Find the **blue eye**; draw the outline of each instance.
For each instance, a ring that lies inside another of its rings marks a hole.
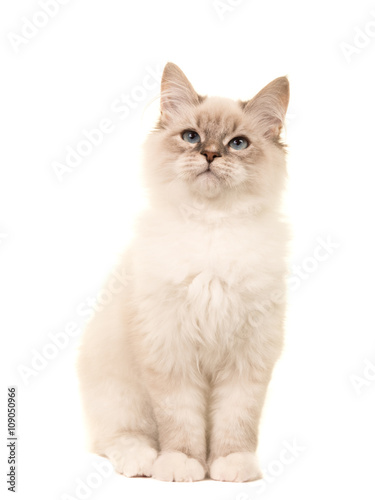
[[[249,144],[248,140],[242,137],[236,137],[231,140],[228,145],[233,149],[236,150],[241,150],[247,148]]]
[[[194,131],[190,130],[186,130],[188,131],[183,132],[182,136],[183,140],[190,143],[195,144],[200,142],[200,137],[198,133]]]

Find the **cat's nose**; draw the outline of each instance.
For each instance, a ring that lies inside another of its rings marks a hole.
[[[201,154],[205,156],[207,160],[208,163],[211,163],[216,157],[220,157],[221,156],[219,152],[205,151],[207,150],[201,152]]]

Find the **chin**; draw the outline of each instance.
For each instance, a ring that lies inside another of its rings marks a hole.
[[[212,171],[208,171],[198,175],[195,179],[191,185],[191,188],[194,193],[199,195],[210,199],[218,197],[223,191],[224,187],[222,182]]]

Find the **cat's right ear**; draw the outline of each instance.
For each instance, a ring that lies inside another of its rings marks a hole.
[[[176,65],[170,62],[166,64],[163,72],[161,84],[161,98],[160,100],[161,116],[162,121],[168,120],[172,116],[181,112],[182,108],[190,107],[199,104],[199,97],[190,82],[180,68]]]

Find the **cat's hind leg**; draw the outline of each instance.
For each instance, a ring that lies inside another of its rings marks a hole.
[[[80,384],[81,396],[88,434],[90,451],[108,458],[117,472],[129,477],[136,476],[150,476],[152,466],[157,456],[158,450],[157,428],[148,394],[144,388],[135,367],[124,330],[126,325],[119,323],[117,319],[120,315],[112,314],[99,314],[84,334],[77,365]]]
[[[94,374],[90,377],[81,380],[81,387],[83,406],[89,433],[89,443],[90,451],[108,458],[117,472],[128,477],[137,476],[150,476],[152,466],[157,456],[158,450],[156,426],[150,405],[147,400],[147,395],[143,393],[142,388],[134,381],[127,385],[123,380],[118,380],[114,376],[109,377],[101,371],[101,380],[97,380]]]

